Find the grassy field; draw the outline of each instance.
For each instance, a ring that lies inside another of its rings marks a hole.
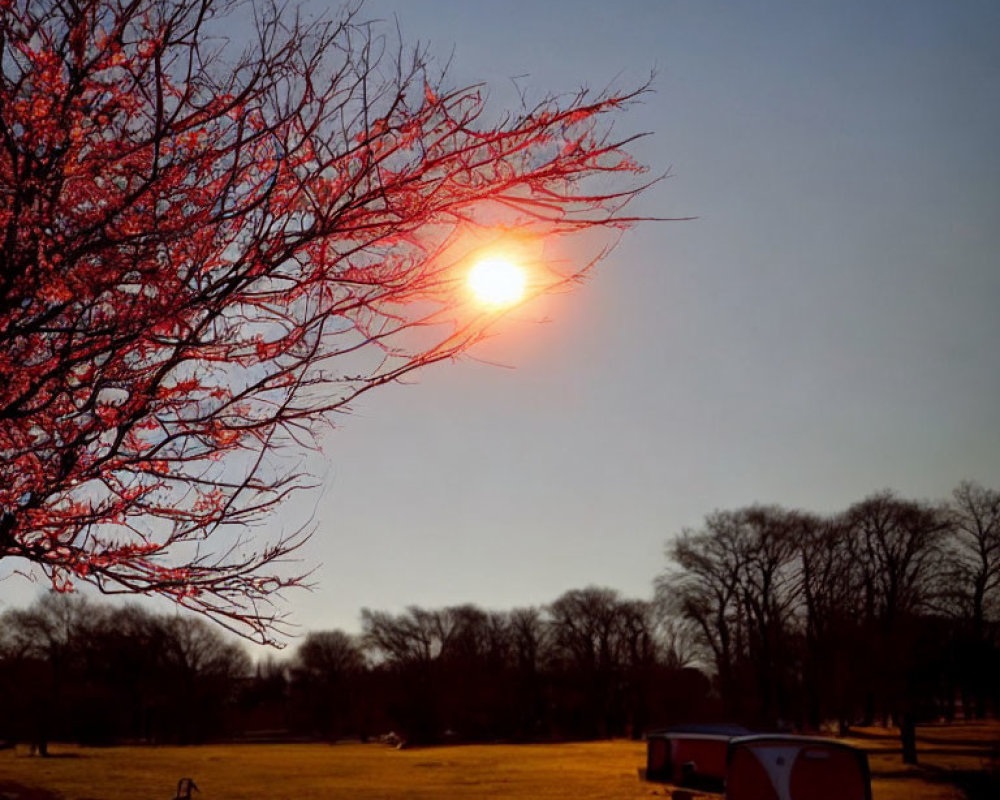
[[[30,758],[25,749],[0,752],[0,798],[7,800],[171,800],[179,777],[192,777],[200,788],[195,800],[317,800],[329,798],[357,800],[388,800],[393,797],[420,800],[632,800],[666,795],[665,787],[638,782],[636,768],[644,764],[644,744],[624,740],[574,744],[455,746],[400,751],[374,744],[219,745],[192,747],[126,747],[99,749],[53,746],[53,759]],[[957,800],[965,796],[955,783],[979,780],[971,774],[989,766],[991,748],[1000,743],[1000,725],[920,728],[921,767],[905,769],[899,760],[898,743],[887,730],[865,729],[852,742],[870,752],[875,800]]]
[[[867,751],[872,774],[874,800],[945,799],[960,798],[1000,800],[997,782],[1000,776],[1000,722],[978,724],[923,726],[918,728],[918,767],[902,765],[898,732],[879,728],[855,729],[856,736],[847,741]],[[958,791],[955,787],[965,787],[966,791]]]

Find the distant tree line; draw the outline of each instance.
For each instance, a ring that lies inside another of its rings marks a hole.
[[[825,516],[773,506],[755,506],[710,514],[700,529],[684,531],[668,549],[672,564],[658,581],[658,597],[674,614],[694,625],[705,662],[711,665],[725,715],[765,726],[781,722],[812,729],[827,721],[838,721],[842,730],[854,722],[888,721],[900,725],[906,760],[915,760],[914,723],[927,719],[982,716],[1000,709],[1000,493],[967,481],[958,486],[948,502],[935,505],[904,499],[890,492],[875,493],[840,513]]]
[[[309,633],[288,657],[251,661],[241,646],[198,617],[157,615],[137,607],[112,608],[72,595],[46,594],[27,609],[12,609],[0,616],[0,740],[32,742],[43,754],[49,739],[104,744],[127,741],[190,743],[233,738],[369,738],[392,731],[409,744],[454,741],[532,741],[639,735],[649,727],[673,722],[725,719],[757,725],[816,729],[827,723],[894,722],[902,727],[904,748],[913,748],[913,726],[922,719],[1000,714],[1000,492],[963,482],[948,502],[933,505],[879,492],[832,516],[763,505],[711,513],[698,530],[684,530],[668,547],[669,565],[658,580],[653,601],[627,599],[610,589],[594,587],[568,591],[547,606],[492,612],[470,605],[431,609],[413,606],[400,613],[363,610],[359,636],[333,630]]]
[[[682,643],[669,635],[654,603],[621,598],[614,590],[592,587],[567,592],[543,609],[525,608],[504,612],[487,612],[470,605],[430,611],[413,607],[398,615],[364,610],[362,643],[374,659],[370,674],[377,697],[383,698],[382,718],[412,741],[429,741],[445,734],[472,740],[531,740],[641,735],[648,725],[669,716],[686,717],[709,699],[709,680],[690,665]]]
[[[0,741],[30,742],[44,753],[49,740],[102,744],[125,742],[190,743],[236,738],[371,738],[391,731],[408,744],[454,741],[519,741],[640,735],[651,722],[690,717],[712,702],[709,678],[690,666],[685,641],[651,602],[621,598],[614,590],[592,587],[565,593],[549,606],[493,613],[470,605],[437,609],[411,607],[401,614],[364,610],[360,637],[333,630],[309,633],[288,659],[265,658],[254,666],[244,650],[198,617],[156,615],[137,607],[110,608],[74,595],[46,594],[27,610],[10,610],[0,617]]]
[[[242,646],[224,638],[216,627],[200,618],[185,616],[157,616],[135,606],[118,608],[90,603],[83,596],[51,593],[43,596],[26,610],[9,610],[0,617],[0,740],[29,742],[45,756],[49,740],[104,744],[127,741],[191,743],[233,734],[235,728],[231,711],[246,676],[251,673],[251,661]]]

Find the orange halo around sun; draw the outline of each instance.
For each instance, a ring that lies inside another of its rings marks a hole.
[[[478,260],[469,271],[467,278],[468,286],[475,298],[480,304],[494,308],[501,308],[515,304],[524,298],[527,280],[525,269],[510,258],[499,256],[490,256]]]

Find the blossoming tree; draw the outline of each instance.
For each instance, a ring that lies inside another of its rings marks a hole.
[[[638,191],[638,168],[600,120],[635,97],[585,94],[545,102],[489,124],[480,88],[448,89],[430,78],[421,53],[394,49],[350,12],[326,21],[305,21],[289,9],[205,0],[0,0],[0,556],[44,576],[59,590],[85,580],[103,591],[163,595],[251,637],[268,642],[282,616],[274,594],[303,577],[282,563],[305,540],[306,529],[274,534],[261,529],[271,510],[310,479],[275,453],[312,446],[317,424],[361,394],[425,365],[456,356],[481,338],[500,312],[470,303],[462,281],[468,262],[482,247],[528,242],[542,249],[589,231],[626,227],[623,205]],[[531,264],[530,292],[545,292],[576,278],[594,259],[583,255],[575,263]],[[253,19],[249,42],[226,41],[226,25]]]

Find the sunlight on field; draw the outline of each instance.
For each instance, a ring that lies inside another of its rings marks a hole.
[[[646,762],[643,743],[615,741],[576,744],[455,746],[398,751],[378,744],[218,745],[195,747],[125,747],[100,749],[53,746],[54,759],[29,758],[25,749],[0,753],[0,792],[13,798],[18,791],[11,784],[54,792],[67,800],[170,800],[180,777],[193,777],[200,790],[195,800],[263,800],[267,798],[379,800],[406,798],[433,800],[637,800],[666,794],[664,787],[639,782],[636,769]],[[1000,740],[1000,725],[920,728],[921,767],[908,769],[900,763],[898,741],[885,729],[861,729],[851,742],[870,751],[875,800],[960,800],[964,795],[952,784],[952,770],[981,770],[988,766],[990,749]],[[24,800],[43,800],[43,796],[21,795]]]
[[[639,783],[635,769],[645,761],[642,743],[603,742],[595,743],[534,746],[482,746],[448,747],[397,751],[380,745],[234,745],[226,746],[89,749],[58,747],[53,751],[74,757],[48,760],[0,755],[0,777],[57,792],[67,798],[99,798],[103,800],[170,799],[178,777],[191,776],[201,788],[196,800],[262,800],[266,798],[387,800],[401,797],[434,800],[474,798],[538,798],[542,800],[626,800],[649,796],[650,788]]]

